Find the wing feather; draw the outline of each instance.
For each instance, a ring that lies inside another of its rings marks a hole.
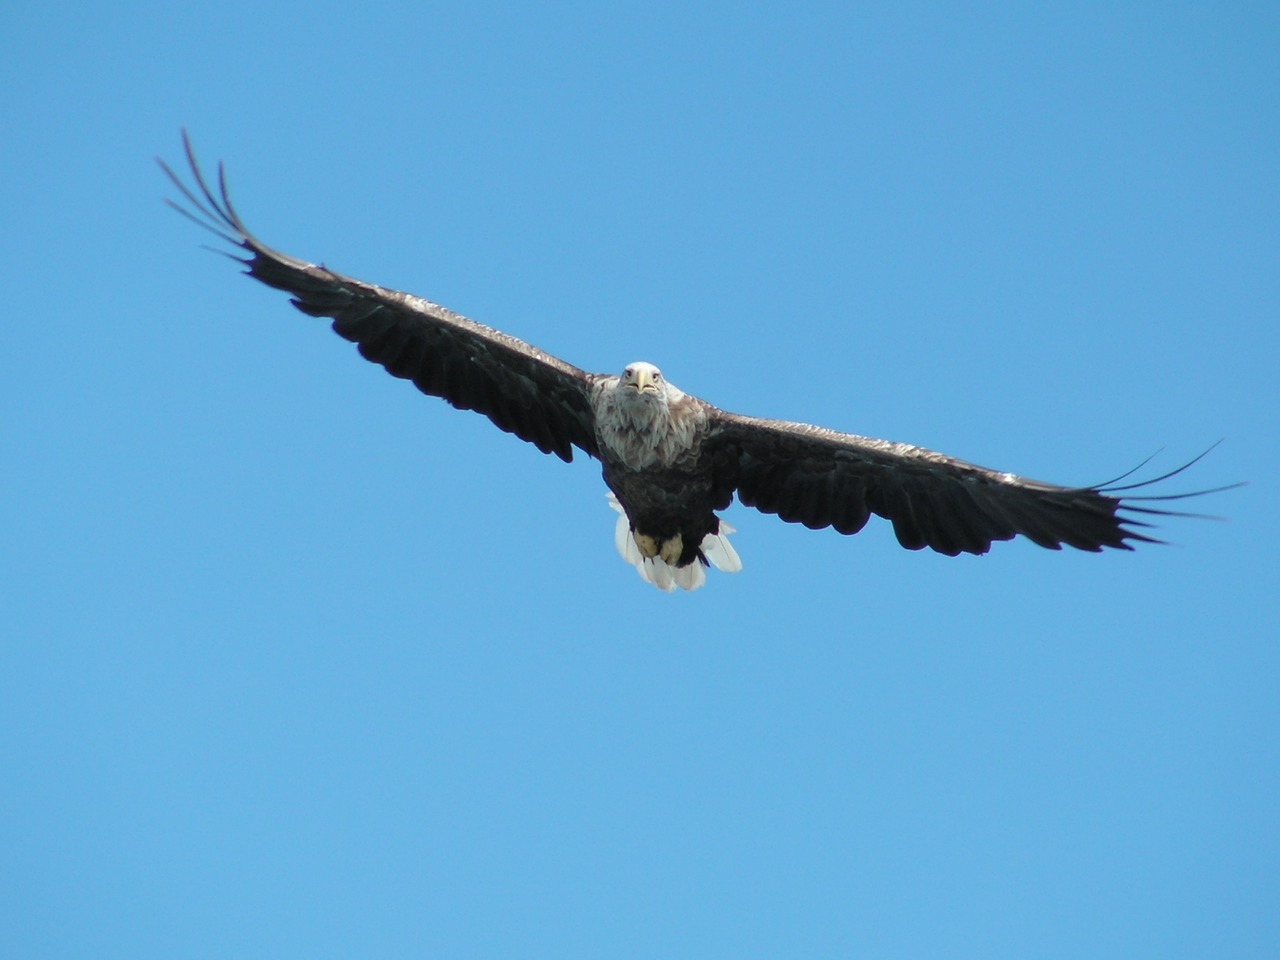
[[[947,555],[987,553],[993,543],[1022,535],[1043,547],[1059,550],[1064,545],[1095,553],[1105,548],[1132,549],[1132,542],[1158,542],[1137,528],[1149,526],[1128,513],[1171,515],[1175,512],[1136,505],[1133,501],[1168,497],[1134,497],[1128,492],[1171,477],[1177,470],[1151,481],[1123,486],[1063,487],[995,471],[923,448],[832,431],[805,424],[748,417],[710,408],[712,424],[707,437],[715,469],[715,496],[722,500],[736,493],[743,504],[813,528],[831,526],[844,535],[860,532],[872,512],[890,521],[900,545],[915,550],[927,547]]]
[[[364,282],[269,249],[247,230],[228,198],[224,169],[219,165],[217,195],[205,179],[184,130],[184,145],[196,189],[187,186],[163,160],[159,163],[189,204],[168,203],[181,213],[245,252],[234,258],[248,266],[247,273],[264,284],[290,293],[295,307],[309,316],[331,318],[334,332],[357,345],[360,354],[397,377],[410,380],[422,393],[441,397],[457,408],[478,411],[502,429],[570,462],[574,447],[597,457],[590,392],[593,376],[528,344],[420,298]]]

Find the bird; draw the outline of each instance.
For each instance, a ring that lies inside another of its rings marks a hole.
[[[239,251],[220,251],[243,264],[248,276],[290,295],[293,306],[308,316],[329,319],[336,334],[355,344],[364,358],[456,408],[481,413],[501,429],[568,463],[577,451],[600,462],[608,501],[616,512],[615,548],[646,582],[666,592],[703,587],[708,567],[736,573],[743,565],[729,538],[734,529],[719,516],[734,500],[785,521],[850,535],[860,532],[873,514],[888,520],[902,548],[929,549],[948,556],[985,554],[995,542],[1022,536],[1043,548],[1097,552],[1162,542],[1151,531],[1155,517],[1196,516],[1151,504],[1217,492],[1227,487],[1176,494],[1150,495],[1148,488],[1186,470],[1209,452],[1152,479],[1122,484],[1148,461],[1105,484],[1065,487],[987,468],[915,445],[855,435],[809,424],[742,415],[726,411],[679,389],[652,362],[629,362],[619,374],[589,373],[529,344],[420,297],[376,285],[273,250],[250,233],[230,200],[224,164],[218,163],[217,192],[203,174],[188,131],[182,130],[183,145],[192,180],[190,187],[162,158],[156,160],[186,202],[164,201]]]

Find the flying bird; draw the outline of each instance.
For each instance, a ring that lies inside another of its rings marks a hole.
[[[900,545],[914,551],[927,547],[946,555],[985,554],[993,543],[1022,535],[1046,549],[1131,549],[1135,542],[1159,542],[1135,516],[1187,516],[1141,502],[1177,499],[1216,491],[1157,496],[1132,494],[1183,471],[1191,463],[1151,480],[1120,485],[1134,470],[1106,484],[1082,487],[1060,486],[986,468],[916,446],[859,436],[801,423],[756,418],[727,412],[677,388],[651,362],[631,362],[618,374],[588,373],[520,340],[416,296],[371,284],[272,250],[249,232],[229,199],[224,168],[219,163],[216,193],[203,175],[186,131],[182,137],[195,188],[188,187],[162,159],[160,165],[191,206],[165,201],[242,252],[233,256],[253,279],[291,294],[293,305],[307,315],[332,319],[332,328],[395,377],[411,380],[421,392],[487,416],[496,426],[568,462],[577,450],[600,461],[610,503],[618,513],[614,544],[646,581],[665,591],[703,586],[708,565],[730,573],[741,569],[741,560],[728,538],[733,529],[717,516],[737,496],[742,504],[813,529],[830,527],[847,536],[859,532],[873,513],[890,521]]]

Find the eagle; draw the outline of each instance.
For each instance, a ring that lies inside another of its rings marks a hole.
[[[157,161],[188,204],[165,202],[240,251],[225,254],[243,264],[249,277],[286,292],[303,314],[330,319],[335,333],[356,344],[361,356],[456,408],[483,414],[501,429],[569,463],[577,450],[600,461],[609,504],[618,512],[614,544],[643,580],[666,592],[703,586],[708,566],[734,573],[743,565],[729,538],[734,529],[718,516],[737,497],[742,504],[811,529],[831,528],[844,535],[857,534],[874,514],[890,521],[899,544],[910,550],[930,549],[949,556],[986,553],[993,543],[1022,535],[1043,548],[1098,552],[1157,542],[1143,516],[1193,516],[1144,502],[1174,500],[1217,491],[1152,496],[1144,490],[1183,471],[1209,452],[1159,477],[1123,484],[1135,470],[1098,486],[1059,486],[980,466],[921,447],[851,434],[802,423],[758,418],[725,411],[676,387],[651,362],[631,362],[619,374],[589,373],[529,344],[414,295],[371,284],[276,251],[250,233],[231,202],[224,165],[219,164],[216,193],[202,172],[186,130],[182,142],[195,186],[189,186],[161,158]]]

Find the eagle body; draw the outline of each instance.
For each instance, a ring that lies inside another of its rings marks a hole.
[[[728,506],[729,498],[715,495],[713,456],[704,445],[714,408],[668,383],[656,366],[646,362],[630,363],[621,376],[604,378],[597,383],[593,397],[597,442],[604,480],[626,520],[628,530],[619,536],[631,538],[640,557],[639,564],[624,543],[622,555],[637,565],[645,579],[663,578],[667,567],[678,586],[684,577],[696,579],[701,572],[694,565],[707,566],[709,553],[718,560],[717,545],[727,548],[727,535],[714,511]],[[731,563],[715,563],[722,569],[738,569]]]
[[[733,573],[742,563],[727,537],[733,529],[716,515],[733,501],[814,529],[830,527],[842,534],[858,533],[873,513],[890,521],[901,545],[912,550],[928,548],[947,555],[984,554],[994,542],[1022,536],[1045,548],[1132,549],[1133,542],[1157,542],[1139,516],[1175,515],[1173,511],[1141,503],[1205,494],[1136,495],[1132,492],[1173,476],[1191,464],[1146,481],[1075,487],[1050,484],[979,466],[920,447],[843,433],[812,425],[744,416],[724,411],[673,386],[652,363],[632,363],[617,376],[584,371],[521,340],[471,320],[420,297],[371,284],[273,250],[251,234],[231,204],[221,166],[215,192],[206,181],[183,134],[195,188],[191,189],[162,160],[160,164],[190,205],[170,205],[242,252],[236,257],[251,277],[291,295],[293,305],[309,316],[330,318],[335,333],[356,344],[362,356],[457,408],[479,412],[501,429],[569,462],[577,451],[600,461],[611,504],[618,512],[614,544],[645,580],[666,591],[701,587],[708,565]]]

